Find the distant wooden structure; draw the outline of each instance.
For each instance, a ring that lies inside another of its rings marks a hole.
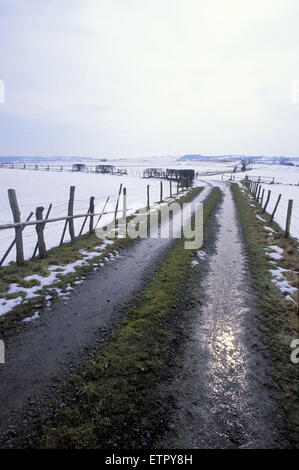
[[[72,171],[80,172],[87,171],[88,171],[88,170],[85,164],[79,163],[77,163],[72,165]]]
[[[99,165],[96,165],[95,170],[96,173],[108,173],[113,174],[115,167],[112,165],[103,164]]]
[[[123,175],[127,175],[127,170],[124,168],[116,168],[115,166],[107,164],[104,165],[100,164],[102,165],[97,165],[95,168],[95,172],[97,173],[104,174],[119,175],[119,176]]]
[[[195,171],[192,169],[172,169],[150,168],[146,168],[143,173],[143,178],[153,178],[166,179],[171,181],[175,181],[182,184],[186,187],[191,187],[195,176]]]

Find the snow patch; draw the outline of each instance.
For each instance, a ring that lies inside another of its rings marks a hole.
[[[264,250],[268,250],[269,249],[273,251],[269,253],[266,254],[273,259],[278,260],[282,259],[283,257],[282,258],[283,249],[275,245],[272,245],[267,248]]]
[[[96,247],[99,251],[88,252],[88,251],[81,249],[80,253],[84,258],[66,265],[53,265],[48,267],[49,275],[45,277],[37,274],[30,275],[24,278],[25,281],[29,281],[36,280],[38,285],[27,288],[22,287],[16,283],[11,283],[8,290],[8,294],[21,293],[26,293],[26,300],[23,300],[23,297],[18,297],[15,299],[8,299],[10,300],[2,299],[0,301],[0,316],[4,315],[11,311],[15,307],[23,302],[26,303],[29,299],[37,297],[40,295],[40,290],[44,287],[51,287],[60,281],[59,277],[67,275],[67,274],[76,272],[76,267],[84,266],[88,265],[88,261],[100,255],[100,250],[103,251],[107,245],[111,245],[115,242],[111,240],[104,240],[101,246]],[[68,300],[67,294],[62,292],[62,290],[54,287],[54,289],[63,300]],[[75,284],[81,284],[83,279],[86,279],[86,276],[83,276],[80,281],[76,281]],[[73,290],[69,283],[67,289],[67,291]],[[110,258],[105,257],[106,261],[110,261]],[[51,297],[48,299],[48,295],[45,299],[49,301]],[[118,253],[116,250],[117,255],[113,257],[117,257]],[[47,303],[47,307],[51,304]],[[101,267],[104,264],[100,263]]]
[[[28,323],[31,322],[40,318],[38,310],[32,317],[27,317],[21,321],[24,323]]]
[[[270,227],[266,226],[264,226],[264,229],[270,232],[271,233],[276,233],[275,230]]]
[[[277,266],[275,270],[270,269],[269,271],[274,279],[270,279],[280,290],[283,294],[292,294],[298,290],[297,288],[291,286],[290,284],[284,276],[283,273],[288,272],[290,272],[290,270]],[[295,303],[294,299],[289,295],[287,295],[285,299],[290,300]]]
[[[287,295],[284,300],[288,300],[296,304],[295,300],[289,295]]]
[[[201,250],[197,251],[197,254],[198,258],[203,259],[204,259],[208,256],[207,255],[204,251],[199,251]]]
[[[0,316],[2,316],[6,314],[10,311],[15,307],[21,303],[23,299],[22,297],[18,297],[14,299],[2,299],[0,305]]]
[[[286,279],[280,281],[276,279],[272,279],[272,282],[279,288],[282,293],[285,293],[292,294],[297,291],[297,288],[292,287]]]

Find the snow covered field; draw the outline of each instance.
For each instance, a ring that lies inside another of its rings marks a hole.
[[[143,179],[139,177],[126,176],[122,177],[117,176],[86,173],[33,171],[16,169],[2,169],[0,171],[0,224],[12,223],[13,221],[7,194],[7,189],[11,188],[16,190],[21,216],[21,220],[25,220],[31,211],[34,212],[32,219],[34,220],[36,206],[44,206],[44,216],[51,202],[53,205],[50,217],[61,217],[67,215],[69,189],[72,184],[76,187],[75,196],[74,214],[82,214],[87,212],[91,195],[95,197],[95,211],[100,213],[108,196],[111,196],[105,211],[114,211],[117,198],[120,182],[127,188],[127,208],[135,210],[146,205],[146,186],[150,183],[150,198],[151,204],[159,200],[160,194],[160,181]],[[64,225],[64,221],[46,224],[45,237],[47,249],[58,246]],[[37,240],[35,226],[28,226],[23,231],[25,259],[31,257]],[[14,238],[14,230],[0,230],[0,259]],[[78,234],[84,219],[75,219],[75,233]],[[15,250],[13,249],[3,265],[15,260]],[[169,185],[165,182],[164,196],[169,196]],[[110,221],[110,216],[101,219],[102,225]],[[88,231],[88,223],[86,223],[84,232]],[[64,240],[69,240],[68,231]],[[122,199],[118,208],[122,209]]]
[[[267,213],[272,213],[279,194],[282,195],[274,220],[284,229],[285,227],[288,203],[289,198],[293,200],[293,206],[290,231],[291,235],[299,239],[299,167],[295,167],[278,165],[265,165],[259,164],[254,166],[253,170],[246,172],[249,178],[256,176],[274,176],[274,184],[262,184],[262,189],[265,189],[264,203],[268,190],[271,190],[271,197],[267,209]]]
[[[36,206],[43,206],[45,214],[51,202],[53,205],[50,217],[61,217],[67,214],[69,191],[71,185],[76,185],[74,214],[87,213],[90,195],[95,197],[95,212],[101,212],[106,199],[110,195],[110,200],[106,210],[114,210],[120,183],[127,187],[127,207],[133,210],[146,206],[146,186],[150,183],[150,198],[151,204],[159,199],[160,181],[152,179],[148,180],[141,178],[145,165],[139,166],[137,161],[135,167],[128,167],[129,175],[124,177],[86,173],[33,171],[16,169],[0,169],[0,224],[12,223],[12,216],[7,195],[7,189],[12,188],[16,190],[21,214],[21,220],[25,220],[31,211],[35,212]],[[246,173],[250,179],[255,176],[272,176],[276,179],[273,185],[262,184],[266,195],[269,188],[271,192],[271,198],[268,207],[270,213],[273,209],[278,195],[283,194],[274,219],[283,229],[285,224],[288,199],[293,199],[293,209],[290,232],[292,236],[299,238],[299,175],[299,167],[292,167],[277,165],[254,164],[253,169],[245,173],[239,173],[235,175],[237,180],[243,179]],[[160,167],[192,168],[196,171],[227,170],[233,169],[235,162],[178,162],[172,161]],[[58,245],[65,221],[47,224],[45,231],[46,245],[48,249]],[[36,243],[36,234],[34,226],[28,226],[23,233],[25,258],[31,257]],[[14,237],[14,230],[2,230],[0,234],[0,259]],[[77,235],[83,220],[75,218],[75,230]],[[4,264],[16,259],[14,248]],[[165,180],[164,185],[164,196],[169,194],[169,186]],[[221,179],[221,175],[201,178],[206,179]],[[102,219],[102,225],[107,224],[109,215]],[[148,162],[148,167],[157,166]],[[121,200],[119,208],[123,208]],[[69,240],[67,232],[65,240]],[[84,231],[88,230],[87,223]],[[225,174],[224,179],[230,177]]]

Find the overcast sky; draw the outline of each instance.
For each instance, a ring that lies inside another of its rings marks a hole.
[[[215,154],[281,155],[299,156],[299,0],[4,0],[0,1],[0,155],[60,155],[123,156],[180,155],[187,153]]]

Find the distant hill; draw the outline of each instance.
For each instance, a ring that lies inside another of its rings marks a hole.
[[[217,159],[234,161],[235,160],[239,160],[244,158],[249,159],[258,159],[262,158],[261,156],[257,156],[251,157],[243,155],[223,155],[209,156],[205,156],[198,154],[188,154],[179,158],[179,161],[190,161],[197,160],[195,161],[205,160],[203,161],[213,160]]]
[[[88,161],[94,160],[97,161],[107,161],[107,159],[103,158],[88,157],[82,156],[53,156],[49,157],[35,156],[0,156],[0,162],[36,162],[51,162],[55,161],[64,162],[72,162],[77,161],[75,162]]]

